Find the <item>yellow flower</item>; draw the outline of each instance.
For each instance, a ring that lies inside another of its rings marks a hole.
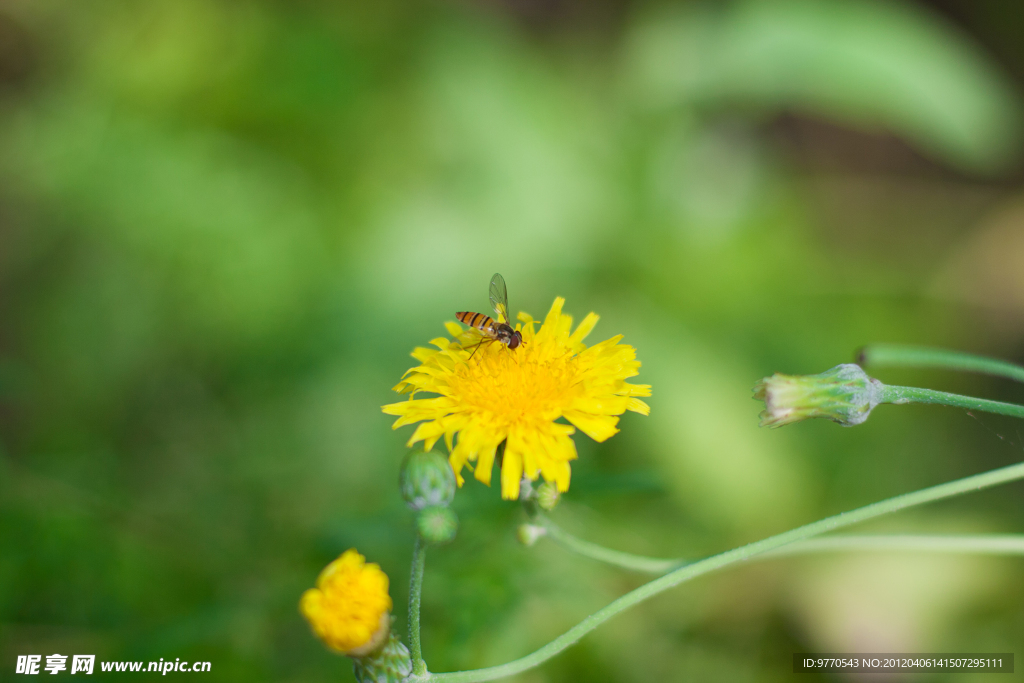
[[[387,576],[376,563],[366,564],[365,558],[354,549],[349,549],[325,568],[319,575],[316,588],[305,591],[300,600],[300,609],[318,637],[333,650],[355,657],[361,657],[373,651],[384,642],[390,631],[390,611],[392,604],[388,591],[389,581]]]
[[[421,421],[408,445],[424,440],[427,451],[444,435],[459,485],[463,485],[462,467],[472,468],[476,478],[489,486],[493,463],[499,444],[506,442],[501,468],[502,497],[517,499],[522,476],[555,482],[560,492],[569,489],[570,461],[578,456],[571,436],[577,428],[600,443],[617,433],[618,416],[627,410],[649,414],[649,405],[635,397],[650,396],[650,385],[630,385],[624,379],[637,375],[640,365],[632,346],[620,344],[621,335],[587,348],[583,341],[599,320],[592,312],[571,333],[572,317],[561,312],[565,300],[557,297],[539,330],[535,331],[535,321],[523,312],[518,316],[524,344],[512,351],[499,342],[483,344],[472,354],[464,349],[479,341],[479,333],[450,322],[445,325],[455,341],[441,336],[429,342],[437,348],[417,348],[411,355],[422,364],[409,370],[394,390],[411,394],[410,400],[383,406],[384,413],[400,416],[393,428]],[[414,399],[418,391],[440,394],[435,398]],[[556,421],[562,417],[571,425]]]

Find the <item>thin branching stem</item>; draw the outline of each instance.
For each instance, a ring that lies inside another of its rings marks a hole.
[[[1022,463],[895,497],[848,512],[839,514],[684,566],[649,582],[617,599],[536,651],[524,657],[505,664],[481,669],[448,673],[413,675],[410,680],[437,683],[474,683],[507,677],[533,668],[553,657],[614,616],[650,598],[693,578],[748,560],[753,557],[831,531],[911,507],[1008,482],[1024,479],[1024,463]]]
[[[621,568],[647,573],[661,575],[686,563],[687,560],[680,558],[655,558],[614,550],[579,538],[563,529],[544,515],[538,515],[534,521],[545,530],[545,534],[567,549],[580,555]]]
[[[893,344],[874,344],[864,347],[859,351],[857,360],[860,365],[875,367],[909,367],[932,368],[981,373],[1024,382],[1024,367],[1005,361],[944,349]]]

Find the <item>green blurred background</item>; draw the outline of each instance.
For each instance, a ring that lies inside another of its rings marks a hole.
[[[882,498],[1020,460],[1024,429],[1012,421],[940,408],[884,406],[856,430],[818,421],[774,431],[759,429],[751,384],[771,372],[813,373],[852,359],[856,347],[875,340],[940,345],[1024,361],[1024,177],[1021,168],[1024,9],[1011,2],[745,1],[715,4],[564,0],[302,2],[3,0],[0,4],[0,678],[13,678],[16,654],[94,654],[101,660],[208,659],[210,681],[351,681],[351,665],[316,642],[296,608],[323,565],[353,545],[387,571],[403,632],[412,520],[396,492],[397,471],[411,427],[394,433],[381,411],[415,347],[438,335],[456,310],[485,309],[488,279],[499,270],[509,283],[512,308],[542,315],[557,294],[578,319],[593,309],[603,317],[591,341],[622,333],[644,362],[639,381],[654,385],[651,417],[625,415],[622,434],[599,446],[581,436],[572,486],[555,516],[569,530],[620,549],[659,555],[706,555]],[[520,681],[790,681],[793,651],[1013,651],[1024,639],[1021,559],[875,554],[772,560],[700,580],[619,617]],[[644,579],[569,554],[548,541],[526,550],[514,541],[520,509],[471,479],[455,500],[462,524],[457,541],[428,554],[424,604],[425,654],[433,671],[492,665],[523,656]],[[1015,485],[926,507],[858,530],[1022,532],[1024,486]],[[884,371],[880,379],[1021,402],[1024,391],[1005,382],[940,373]]]

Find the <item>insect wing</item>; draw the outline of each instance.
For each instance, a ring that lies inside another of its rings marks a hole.
[[[495,273],[490,282],[489,295],[490,301],[494,310],[497,315],[499,322],[509,324],[507,293],[506,285],[503,278],[499,273]]]

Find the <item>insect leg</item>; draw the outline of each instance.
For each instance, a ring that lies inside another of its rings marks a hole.
[[[470,357],[467,361],[472,359],[475,354],[483,344],[489,343],[497,341],[496,339],[485,338],[473,346],[475,347],[473,352]]]
[[[464,350],[474,349],[478,347],[487,340],[485,339],[481,339],[481,340],[474,344],[472,344],[468,346],[461,346],[461,349]]]

